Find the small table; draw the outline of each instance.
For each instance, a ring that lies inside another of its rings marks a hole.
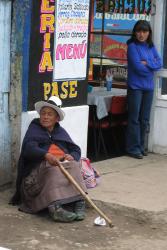
[[[101,119],[108,115],[108,111],[109,111],[113,95],[114,96],[118,96],[127,95],[127,89],[112,88],[111,91],[107,91],[106,88],[102,87],[94,87],[92,91],[93,92],[88,93],[87,102],[88,105],[94,105],[98,108],[96,108],[97,116],[98,119]]]

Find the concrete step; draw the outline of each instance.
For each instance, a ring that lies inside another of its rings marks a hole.
[[[100,173],[100,184],[94,188],[89,190],[89,195],[98,205],[99,203],[101,207],[106,206],[110,206],[111,209],[116,212],[123,213],[129,216],[137,217],[144,220],[150,220],[163,223],[167,223],[167,180],[167,156],[165,155],[150,154],[142,159],[136,159],[126,156],[111,159],[99,162],[93,163],[92,164]]]

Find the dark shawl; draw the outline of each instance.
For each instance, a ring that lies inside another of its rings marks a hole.
[[[60,147],[64,152],[69,154],[73,156],[76,161],[80,160],[81,155],[81,151],[79,147],[72,140],[67,132],[57,122],[51,134],[49,134],[46,129],[41,126],[38,117],[31,122],[25,135],[22,145],[21,153],[19,158],[18,165],[16,184],[16,191],[10,202],[12,205],[19,204],[21,200],[20,193],[20,189],[23,178],[29,175],[33,168],[40,164],[45,159],[45,155],[48,151],[50,145],[54,143]]]

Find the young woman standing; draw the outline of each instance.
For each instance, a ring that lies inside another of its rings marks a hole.
[[[129,156],[139,159],[143,159],[143,155],[147,155],[147,152],[145,150],[145,137],[149,130],[149,122],[152,102],[153,98],[154,82],[153,83],[154,72],[158,70],[162,67],[161,59],[157,52],[152,40],[152,31],[150,25],[147,21],[143,20],[139,20],[135,25],[133,29],[131,38],[127,42],[128,48],[127,52],[128,68],[128,82],[127,80],[128,88],[128,121],[126,143],[126,151]]]

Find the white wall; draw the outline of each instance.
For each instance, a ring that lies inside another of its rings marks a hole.
[[[166,154],[167,154],[167,95],[161,95],[161,77],[163,77],[167,78],[167,70],[162,70],[157,73],[155,79],[156,77],[155,85],[156,83],[155,90],[155,95],[154,100],[152,113],[151,120],[151,131],[149,141],[149,150],[155,153]]]
[[[162,96],[161,93],[161,77],[163,77],[167,78],[167,70],[162,70],[158,72],[157,73],[155,77],[155,90],[152,110],[150,122],[151,128],[149,139],[149,151],[156,153],[165,154],[167,154],[167,104],[167,100],[166,96]],[[164,20],[166,13],[164,13],[165,8],[166,0],[155,0],[152,2],[156,4],[156,6],[155,11],[156,9],[155,15],[152,16],[153,32],[154,36],[153,37],[154,42],[160,54],[163,55],[164,24]]]
[[[63,121],[61,122],[60,123],[62,127],[66,129],[75,143],[80,146],[82,155],[82,157],[86,157],[87,153],[87,142],[88,122],[88,115],[89,107],[86,105],[82,106],[80,106],[61,108],[63,109],[65,113],[65,117]],[[21,138],[21,143],[28,127],[33,118],[39,117],[38,113],[35,111],[30,111],[28,112],[23,112],[22,115],[22,119]]]
[[[165,154],[167,154],[167,108],[160,107],[156,107],[155,115],[154,120],[154,134],[153,138],[154,142],[152,146],[152,151],[156,153]]]

